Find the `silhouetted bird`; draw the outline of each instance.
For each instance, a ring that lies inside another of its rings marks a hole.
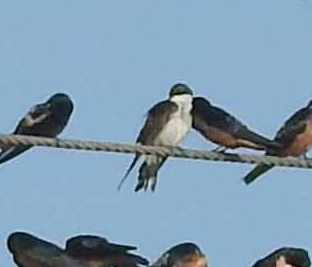
[[[309,267],[311,263],[310,262],[309,256],[307,251],[303,249],[299,248],[284,247],[277,250],[276,250],[264,258],[257,261],[252,267]]]
[[[63,131],[69,120],[71,114],[73,110],[73,103],[67,95],[62,93],[55,94],[49,99],[44,103],[35,105],[20,121],[18,125],[13,134],[26,135],[40,136],[45,137],[55,137]],[[10,145],[6,146],[1,147],[2,150],[0,154],[0,164],[5,162],[15,157],[32,147],[30,146],[21,145],[13,146]]]
[[[208,265],[206,257],[201,251],[197,245],[193,243],[181,243],[171,248],[162,255],[156,262],[151,265],[151,267],[207,267]]]
[[[310,101],[307,106],[303,108],[298,111],[286,121],[284,125],[280,128],[276,135],[274,139],[277,142],[281,144],[281,148],[277,149],[268,149],[266,155],[285,157],[288,156],[304,156],[310,147],[312,143],[312,101]],[[275,166],[268,164],[259,164],[249,173],[244,177],[245,184],[248,184],[254,181],[258,177]]]
[[[202,134],[207,139],[219,145],[220,145],[216,150],[224,151],[228,148],[234,149],[240,147],[242,147],[259,150],[264,150],[271,147],[275,148],[280,146],[279,144],[260,135],[252,131],[245,125],[236,118],[220,108],[212,105],[208,100],[202,97],[197,97],[193,99],[193,107],[192,111],[193,121],[193,128]]]
[[[9,250],[13,255],[14,262],[20,267],[85,267],[77,261],[73,259],[65,253],[62,249],[55,245],[38,238],[30,234],[22,232],[15,232],[8,237],[7,244]]]
[[[109,243],[105,238],[97,236],[87,235],[79,235],[71,238],[67,240],[66,245],[66,252],[73,258],[79,260],[79,262],[83,264],[84,267],[137,267],[140,265],[148,265],[149,261],[140,256],[129,253],[130,250],[134,250],[137,248],[132,246]]]

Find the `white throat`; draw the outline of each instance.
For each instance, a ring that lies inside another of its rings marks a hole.
[[[180,95],[176,95],[172,96],[169,100],[178,104],[180,103],[182,104],[187,103],[191,103],[193,98],[192,95],[188,94],[184,94]]]
[[[192,102],[193,98],[192,95],[188,94],[184,94],[182,95],[175,95],[169,99],[171,101],[177,104],[179,108],[179,112],[183,118],[185,116],[190,116],[190,114],[192,107]]]

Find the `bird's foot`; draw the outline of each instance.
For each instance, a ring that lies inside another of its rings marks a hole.
[[[219,146],[212,150],[212,152],[214,152],[222,153],[226,152],[227,148],[223,146]]]

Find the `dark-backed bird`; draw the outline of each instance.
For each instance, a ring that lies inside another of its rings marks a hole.
[[[135,250],[137,247],[132,246],[109,243],[105,238],[97,236],[89,235],[79,235],[71,238],[67,240],[66,245],[66,252],[73,258],[77,260],[85,267],[137,267],[140,265],[148,265],[149,261],[140,256],[128,252],[131,250]]]
[[[202,97],[195,97],[193,100],[193,110],[192,108],[193,123],[192,127],[200,133],[207,139],[219,145],[216,151],[220,150],[223,152],[228,148],[234,149],[240,147],[242,147],[259,150],[264,150],[271,147],[275,148],[280,145],[252,131],[244,124],[221,108],[214,106],[206,99]]]
[[[153,106],[148,112],[148,116],[144,125],[140,132],[136,142],[143,145],[160,146],[178,147],[191,128],[192,122],[192,118],[191,114],[193,93],[191,89],[185,84],[178,83],[173,86],[170,91],[168,100],[162,101]],[[150,156],[146,156],[139,170],[138,184],[135,189],[135,192],[143,188],[147,190],[150,184],[152,191],[154,191],[156,186],[158,171],[168,157]],[[137,154],[119,185],[118,188],[119,189],[140,157],[140,154]]]
[[[259,260],[252,265],[252,267],[309,267],[311,263],[309,257],[308,252],[305,250],[300,248],[284,247],[279,249],[278,249],[271,253],[267,256],[262,259]]]
[[[23,232],[15,232],[8,237],[7,244],[9,250],[13,255],[13,259],[17,266],[22,267],[84,267],[78,261],[71,258],[64,250],[57,246],[53,244],[38,238],[30,234]]]
[[[38,104],[31,108],[28,112],[20,121],[13,134],[26,135],[40,136],[45,137],[55,137],[63,131],[69,120],[71,114],[73,110],[73,103],[69,97],[69,96],[63,93],[56,93],[44,103]],[[19,145],[15,146],[7,145],[1,147],[2,150],[0,154],[0,164],[5,162],[19,155],[27,150],[31,148],[31,146]]]
[[[283,157],[292,156],[296,157],[301,156],[306,157],[306,154],[312,144],[312,101],[310,101],[307,106],[299,110],[285,122],[285,124],[280,128],[275,137],[274,140],[282,146],[278,149],[267,149],[266,155]],[[248,184],[252,182],[262,174],[274,167],[274,165],[266,164],[259,164],[249,173],[244,177],[245,184]]]
[[[197,245],[193,243],[181,243],[171,248],[163,254],[162,253],[161,257],[152,264],[151,267],[207,267],[208,265],[206,256],[201,251]]]

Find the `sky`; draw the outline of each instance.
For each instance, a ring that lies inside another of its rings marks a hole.
[[[286,119],[310,100],[312,95],[312,2],[308,0],[211,0],[105,1],[18,0],[0,2],[0,89],[0,132],[7,133],[13,131],[19,120],[33,105],[44,101],[57,92],[66,92],[75,102],[75,109],[67,128],[60,137],[77,139],[133,143],[144,121],[146,112],[155,103],[167,98],[170,87],[177,82],[186,82],[197,95],[204,96],[240,119],[255,131],[272,138]],[[6,239],[13,231],[26,231],[62,246],[69,237],[79,234],[95,234],[107,237],[110,241],[138,246],[138,252],[153,261],[169,247],[184,241],[194,241],[206,254],[211,267],[226,266],[248,266],[275,249],[284,246],[302,247],[312,251],[312,217],[311,170],[284,168],[275,168],[252,185],[246,186],[241,179],[253,166],[244,164],[174,159],[168,160],[159,173],[156,193],[133,192],[137,177],[137,168],[133,171],[122,190],[117,192],[116,187],[132,159],[132,155],[100,152],[88,152],[46,148],[35,148],[0,167],[0,209],[1,213],[0,242],[0,265],[10,267],[15,266],[6,247]],[[186,148],[211,149],[216,147],[192,130],[181,146]],[[239,149],[238,153],[261,153]]]

